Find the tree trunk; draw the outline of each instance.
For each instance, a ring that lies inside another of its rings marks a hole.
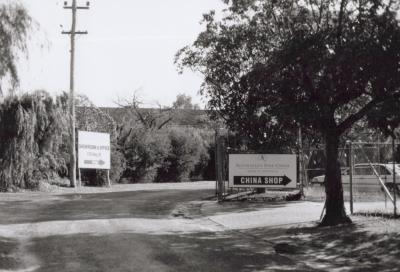
[[[343,188],[341,178],[341,173],[340,164],[338,160],[339,134],[331,131],[325,135],[326,145],[326,158],[327,156],[325,175],[326,209],[326,213],[323,219],[320,224],[320,226],[330,226],[347,223],[351,223],[351,219],[346,215],[345,206],[344,208]]]

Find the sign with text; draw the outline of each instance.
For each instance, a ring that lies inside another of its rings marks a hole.
[[[78,131],[78,167],[85,169],[110,169],[110,135],[106,133],[89,132],[83,131]]]
[[[297,178],[297,159],[296,155],[276,154],[229,154],[229,187],[244,187],[291,188],[296,188]]]

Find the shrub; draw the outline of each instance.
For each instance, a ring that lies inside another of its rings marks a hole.
[[[168,138],[170,145],[170,151],[164,159],[157,171],[157,175],[155,179],[156,182],[180,182],[189,180],[192,173],[196,170],[196,166],[203,166],[208,159],[207,150],[205,144],[198,131],[194,129],[181,129],[171,129],[168,134]]]
[[[125,179],[132,183],[141,182],[152,182],[157,174],[157,170],[163,161],[164,157],[169,153],[170,147],[168,139],[163,131],[158,131],[148,130],[139,127],[134,129],[132,128],[127,131],[121,131],[120,144],[123,151],[126,162],[126,167],[123,175]]]
[[[48,179],[60,173],[65,172],[66,166],[66,162],[59,153],[59,149],[65,132],[65,123],[67,120],[65,102],[61,96],[55,102],[45,91],[40,91],[33,94],[20,97],[12,96],[6,98],[0,105],[0,190],[7,190],[21,188],[36,188],[40,180],[44,179]]]
[[[211,180],[215,179],[215,131],[210,129],[203,128],[201,129],[197,129],[198,133],[199,133],[202,140],[203,145],[206,150],[201,153],[199,162],[195,165],[195,169],[191,174],[191,179],[202,179]]]

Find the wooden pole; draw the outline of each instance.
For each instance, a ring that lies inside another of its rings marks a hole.
[[[70,31],[63,31],[62,34],[70,35],[70,83],[69,102],[70,124],[70,167],[69,171],[70,181],[70,187],[76,187],[76,161],[75,126],[75,102],[74,77],[75,55],[75,38],[77,34],[87,34],[87,31],[76,31],[77,9],[89,9],[89,2],[87,2],[87,6],[83,7],[77,6],[77,0],[72,0],[72,6],[67,6],[65,1],[64,9],[72,9],[72,22]]]
[[[70,103],[69,107],[70,113],[70,131],[71,129],[70,138],[70,187],[76,187],[76,161],[75,138],[75,105],[74,96],[75,98],[74,91],[74,75],[75,53],[75,42],[76,20],[76,0],[72,0],[72,22],[70,38],[70,47],[71,45],[70,52],[70,90],[69,99]]]
[[[108,183],[108,187],[111,187],[110,174],[110,170],[107,170],[107,177]]]

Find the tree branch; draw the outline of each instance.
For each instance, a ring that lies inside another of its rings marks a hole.
[[[343,23],[343,19],[346,6],[347,6],[347,1],[349,0],[342,0],[340,4],[340,9],[338,19],[337,39],[339,45],[341,45],[341,38],[340,38],[342,34]]]
[[[339,131],[342,133],[356,122],[363,118],[371,109],[383,101],[383,100],[374,99],[368,103],[356,113],[351,115],[348,117],[340,124],[338,126]]]
[[[158,130],[162,129],[162,128],[174,118],[171,117],[169,118],[158,126]]]
[[[347,129],[349,128],[356,122],[363,118],[371,109],[379,104],[392,99],[398,99],[400,96],[400,92],[397,92],[392,95],[382,98],[376,98],[371,101],[368,103],[356,113],[348,117],[339,125],[338,126],[339,131],[342,133]]]

